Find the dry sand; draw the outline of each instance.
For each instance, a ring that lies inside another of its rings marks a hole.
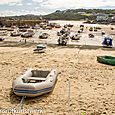
[[[80,50],[79,48],[59,47],[48,47],[46,53],[42,54],[32,53],[35,46],[27,47],[25,48],[23,44],[23,48],[17,47],[0,47],[0,71],[1,75],[0,80],[0,109],[7,109],[16,107],[20,102],[21,98],[17,96],[13,93],[11,89],[13,80],[21,74],[25,70],[29,68],[46,69],[50,70],[54,68],[61,72],[58,77],[58,80],[54,89],[52,93],[44,95],[39,97],[33,98],[27,98],[24,103],[24,109],[33,108],[42,108],[44,115],[81,115],[83,111],[87,115],[115,115],[115,67],[98,63],[96,60],[98,55],[111,55],[115,56],[115,51],[111,49],[105,49],[101,48],[93,49],[84,49]],[[115,30],[110,30],[110,26],[94,25],[85,25],[88,26],[101,26],[103,29],[95,33],[96,37],[94,40],[94,42],[99,40],[98,37],[102,38],[101,33],[102,30],[109,34],[115,33]],[[40,32],[48,32],[50,35],[49,41],[57,41],[58,38],[55,33],[61,29],[54,29],[52,30],[37,30]],[[81,23],[77,22],[57,21],[59,23],[63,25],[66,23],[76,24],[77,25],[71,30],[75,32],[78,30]],[[19,41],[23,38],[17,37],[9,37],[8,35],[6,41]],[[82,35],[82,40],[84,41],[90,31],[86,30]],[[69,80],[70,82],[70,108],[68,108],[68,102]],[[28,39],[27,38],[27,42],[35,40],[33,41],[39,42],[38,36],[34,36],[34,38]],[[49,42],[44,40],[41,42]],[[34,114],[32,115],[38,115],[38,113]],[[4,45],[1,42],[0,45]],[[114,44],[115,42],[115,36],[114,39]],[[69,114],[68,109],[70,109]],[[31,115],[33,114],[28,114]]]
[[[12,87],[12,81],[17,77],[26,69],[31,68],[44,69],[48,69],[49,70],[54,68],[61,72],[58,77],[58,80],[54,89],[52,93],[39,97],[33,98],[27,98],[24,103],[24,107],[25,109],[30,108],[42,108],[43,112],[44,115],[79,115],[83,112],[87,115],[115,115],[115,67],[98,63],[96,60],[98,55],[111,55],[115,56],[115,51],[107,51],[103,49],[91,49],[93,50],[85,49],[79,50],[78,48],[56,47],[48,47],[46,51],[46,53],[42,54],[33,53],[33,47],[22,48],[16,47],[0,47],[0,71],[1,75],[0,80],[0,109],[8,108],[12,108],[16,107],[19,103],[20,102],[20,98],[14,94],[13,93],[11,89]],[[68,79],[70,82],[70,111],[68,114]],[[38,115],[37,113],[33,115]],[[31,115],[33,114],[28,114]]]

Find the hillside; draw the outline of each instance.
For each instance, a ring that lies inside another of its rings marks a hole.
[[[101,9],[67,9],[69,10],[65,10],[63,11],[57,10],[56,12],[43,16],[43,18],[50,20],[79,20],[84,19],[95,20],[96,17],[95,14],[100,13],[112,14],[115,15],[115,10],[110,10],[112,9],[107,10]]]

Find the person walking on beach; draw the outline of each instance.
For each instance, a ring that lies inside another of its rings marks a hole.
[[[25,38],[25,45],[27,41],[26,40]]]

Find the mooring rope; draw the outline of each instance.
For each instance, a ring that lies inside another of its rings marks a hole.
[[[20,102],[19,106],[22,110],[23,106],[26,96],[23,96]]]
[[[71,110],[70,106],[71,102],[70,104],[71,100],[71,96],[70,89],[71,91],[70,85],[71,87],[70,80],[68,80],[68,114]],[[77,54],[77,60],[78,58],[77,64],[79,61],[79,56],[81,49],[79,49],[83,47],[84,46],[80,46],[78,51]]]
[[[21,99],[20,103],[19,104],[16,108],[17,109],[23,109],[23,106],[26,96],[23,96]]]
[[[70,80],[68,80],[68,112],[70,112]]]

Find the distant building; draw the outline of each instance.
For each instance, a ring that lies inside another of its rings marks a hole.
[[[63,11],[57,10],[56,9],[56,13],[61,13]]]
[[[95,16],[98,14],[94,12],[93,11],[92,15]]]
[[[114,22],[115,24],[115,16],[111,17],[111,22]]]
[[[107,21],[109,19],[109,15],[107,14],[100,14],[100,13],[95,16],[97,16],[96,21],[100,22],[101,21]]]
[[[78,12],[78,14],[85,14],[87,12]]]

